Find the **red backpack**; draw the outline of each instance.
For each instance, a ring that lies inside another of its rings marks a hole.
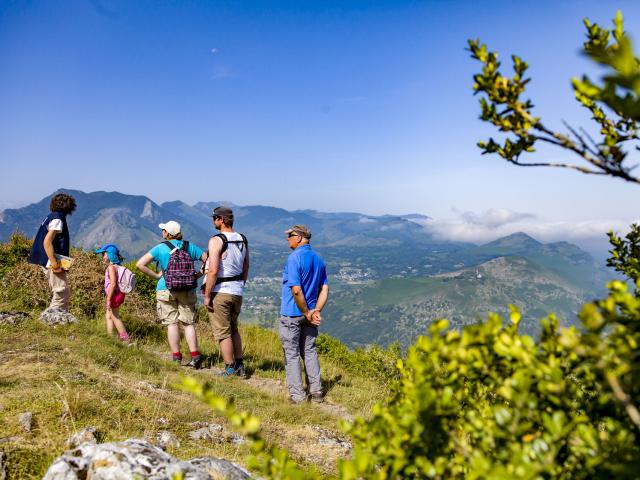
[[[177,247],[168,241],[163,242],[171,251],[168,264],[163,274],[167,289],[175,291],[188,291],[197,287],[197,281],[195,267],[188,250],[189,242],[184,240],[182,247]]]

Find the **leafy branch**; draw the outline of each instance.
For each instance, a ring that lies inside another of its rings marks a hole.
[[[622,15],[619,11],[614,20],[615,28],[611,31],[584,19],[588,39],[583,46],[585,55],[608,69],[608,74],[603,77],[601,87],[585,76],[572,79],[573,90],[577,101],[591,113],[592,119],[599,128],[599,139],[595,140],[583,129],[576,129],[565,123],[568,133],[560,133],[549,128],[532,113],[534,105],[530,99],[523,99],[529,79],[525,77],[529,65],[515,54],[512,58],[514,76],[508,77],[501,73],[497,52],[489,51],[486,45],[477,40],[468,40],[468,48],[472,58],[482,63],[482,71],[474,76],[473,94],[480,94],[481,118],[509,136],[502,143],[491,138],[478,143],[484,154],[497,154],[509,162],[521,166],[542,166],[572,169],[587,174],[612,176],[634,183],[640,183],[640,177],[633,175],[634,166],[627,165],[628,152],[625,143],[639,140],[637,123],[640,118],[640,60],[635,56],[630,39],[624,31]],[[524,153],[533,153],[537,142],[549,144],[572,152],[586,163],[526,162],[521,159]]]

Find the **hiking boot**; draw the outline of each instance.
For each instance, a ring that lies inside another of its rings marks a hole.
[[[181,365],[182,359],[182,357],[172,357],[171,361],[174,363],[178,365]]]
[[[240,377],[241,378],[245,379],[248,378],[246,370],[244,365],[241,365],[237,367],[235,371],[235,375]]]
[[[235,375],[236,374],[236,370],[231,366],[230,365],[226,365],[222,372],[221,371],[218,375],[222,377],[231,377]]]
[[[323,393],[319,392],[321,393],[312,393],[310,397],[312,403],[323,403],[324,401],[324,397]]]
[[[185,367],[192,368],[196,370],[200,369],[202,364],[202,360],[201,356],[195,356],[197,357],[192,357],[190,361],[185,365]]]

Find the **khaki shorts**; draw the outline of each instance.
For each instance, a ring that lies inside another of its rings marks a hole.
[[[191,325],[195,322],[196,311],[195,306],[197,302],[197,298],[195,290],[187,291],[177,291],[161,290],[156,292],[157,306],[157,314],[163,325],[171,325],[179,323],[186,325]]]
[[[241,310],[242,300],[242,296],[233,295],[224,293],[212,293],[213,312],[208,311],[209,318],[212,326],[214,337],[218,340],[222,340],[230,337],[234,334],[238,332],[238,318]]]

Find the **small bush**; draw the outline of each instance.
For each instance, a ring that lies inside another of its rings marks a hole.
[[[375,378],[387,384],[396,380],[399,376],[397,367],[397,363],[400,358],[400,349],[398,344],[393,344],[386,349],[375,345],[363,349],[359,348],[351,350],[337,339],[324,334],[319,334],[317,341],[317,345],[318,353],[333,360],[342,367],[354,374]]]
[[[2,287],[0,291],[0,301],[11,308],[21,310],[44,310],[49,304],[51,296],[46,277],[39,266],[28,264],[27,259],[32,242],[20,233],[14,233],[8,243],[0,245],[0,280]],[[70,254],[74,261],[72,268],[68,271],[68,279],[71,290],[70,310],[79,317],[94,318],[104,314],[105,295],[104,290],[104,274],[106,266],[99,255],[76,248],[72,248]],[[156,318],[155,307],[155,283],[139,271],[135,271],[137,283],[136,289],[128,295],[123,308],[123,313],[133,316],[144,322],[154,323]]]
[[[7,272],[18,264],[26,260],[30,251],[32,242],[23,234],[17,230],[11,236],[8,242],[0,245],[0,278],[2,278]]]

